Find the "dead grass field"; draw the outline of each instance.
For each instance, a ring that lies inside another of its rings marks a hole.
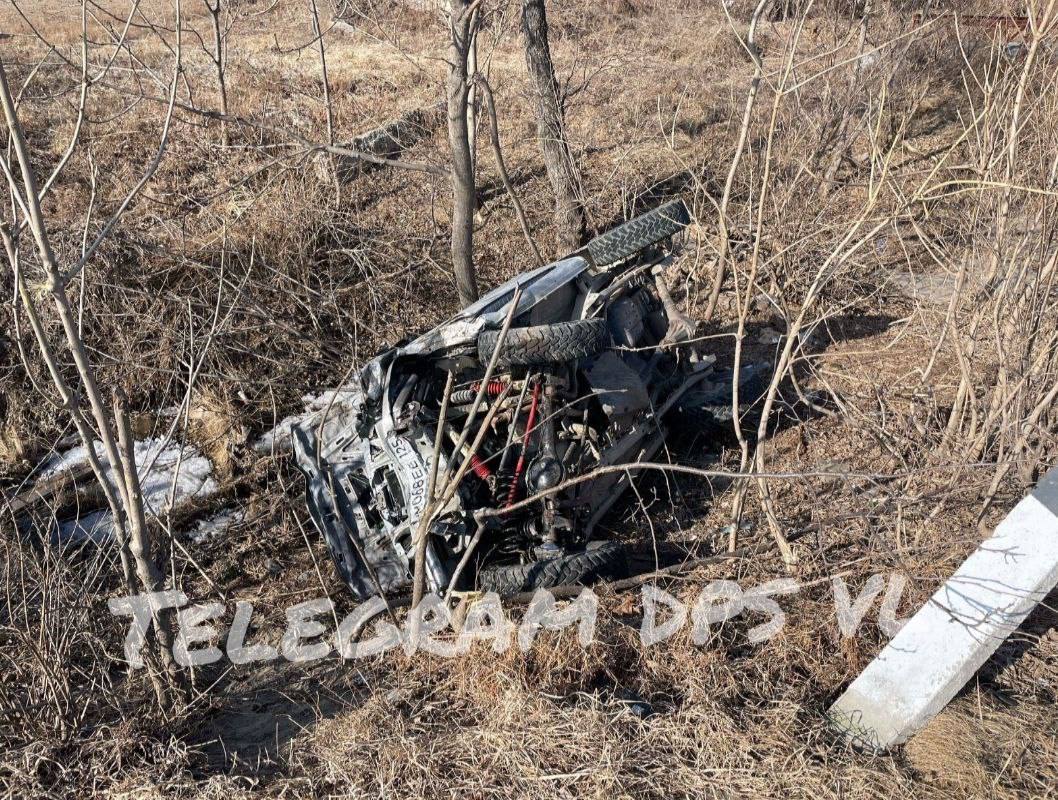
[[[865,73],[852,85],[860,17],[848,4],[830,2],[760,25],[765,82],[732,194],[728,227],[741,293],[754,244],[760,250],[762,299],[750,308],[744,357],[778,357],[768,331],[787,331],[818,270],[869,202],[870,242],[836,263],[815,303],[798,385],[822,410],[802,415],[790,404],[765,447],[770,470],[795,473],[830,467],[872,479],[802,478],[774,483],[771,500],[801,559],[795,574],[805,589],[788,601],[782,635],[752,646],[742,617],[697,646],[686,632],[652,649],[639,644],[640,595],[599,590],[603,609],[594,645],[581,650],[568,633],[543,635],[531,653],[478,651],[458,660],[394,653],[362,661],[209,668],[196,676],[196,703],[172,714],[154,708],[146,681],[126,673],[118,660],[124,630],[105,608],[118,583],[104,557],[73,556],[15,535],[5,512],[0,695],[10,719],[0,721],[0,788],[10,797],[881,797],[1038,797],[1058,795],[1058,641],[1053,613],[1042,607],[949,707],[909,745],[883,757],[853,752],[827,728],[823,712],[886,642],[872,610],[859,637],[843,639],[833,615],[832,574],[858,587],[873,573],[908,575],[901,613],[916,610],[1056,456],[1052,412],[1025,422],[1056,380],[1051,359],[1033,373],[1036,352],[1013,345],[1053,329],[1054,301],[1019,284],[1005,298],[1017,312],[972,317],[993,257],[999,277],[1054,259],[1057,52],[1043,47],[1031,71],[1014,167],[1002,173],[1020,61],[994,55],[1016,32],[913,25],[911,7],[885,4],[871,17]],[[183,510],[173,523],[183,532],[223,505],[245,514],[224,537],[193,546],[197,567],[177,552],[174,580],[195,600],[253,601],[266,639],[279,641],[286,605],[328,593],[343,613],[352,607],[303,508],[301,479],[283,455],[257,455],[249,442],[375,353],[458,310],[448,251],[450,196],[447,178],[390,168],[369,171],[339,190],[297,138],[323,143],[327,121],[307,2],[243,0],[227,41],[231,144],[220,147],[218,121],[179,107],[160,168],[72,289],[102,384],[123,388],[136,412],[137,436],[163,431],[187,389],[188,365],[201,358],[186,435],[217,465],[219,497]],[[753,62],[733,32],[744,36],[752,8],[691,0],[578,0],[548,5],[556,66],[569,95],[568,132],[585,181],[585,207],[597,231],[678,195],[696,216],[681,253],[683,303],[692,315],[706,306],[719,232],[717,208],[738,135]],[[152,31],[131,28],[132,51],[93,93],[80,146],[44,205],[60,259],[77,259],[89,204],[97,226],[138,178],[157,146],[171,52]],[[443,27],[431,11],[367,2],[354,30],[329,29],[325,37],[337,143],[444,96]],[[56,0],[22,0],[18,7],[55,49],[49,53],[10,2],[0,7],[2,61],[13,86],[27,82],[20,111],[40,172],[62,155],[73,129],[79,75],[80,5]],[[538,243],[551,252],[553,203],[540,157],[515,5],[498,4],[479,56],[496,94],[505,159]],[[71,429],[63,413],[33,389],[51,386],[42,364],[20,358],[10,273],[0,270],[0,488],[17,490]],[[731,486],[652,474],[606,523],[623,540],[713,554],[726,546]],[[486,146],[480,147],[475,252],[481,287],[492,287],[533,263]],[[749,506],[743,544],[761,545],[754,556],[703,568],[661,584],[686,599],[717,577],[754,585],[787,574],[757,503]],[[216,108],[206,9],[184,0],[185,68],[179,102],[201,109]],[[739,469],[739,454],[684,432],[672,442],[673,459]],[[730,362],[741,297],[728,285],[711,326],[720,360]],[[834,127],[844,108],[857,109],[833,187],[820,190]],[[110,0],[91,7],[99,60],[130,5]],[[404,156],[445,165],[447,141],[439,128]],[[772,101],[791,47],[797,56],[781,105]],[[171,3],[142,2],[145,18],[173,20]],[[958,426],[948,425],[964,384],[970,387]],[[218,308],[225,321],[202,348]],[[1004,185],[1020,188],[1001,210]]]

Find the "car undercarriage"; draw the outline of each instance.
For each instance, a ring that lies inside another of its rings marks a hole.
[[[617,227],[570,256],[516,277],[431,331],[376,356],[325,409],[293,427],[296,461],[306,477],[308,508],[329,547],[341,577],[357,598],[409,591],[418,565],[430,590],[474,589],[505,594],[617,576],[625,570],[624,550],[618,541],[592,539],[598,524],[628,486],[631,465],[649,460],[667,439],[666,420],[675,409],[730,415],[733,374],[714,368],[715,358],[703,351],[697,325],[678,310],[664,276],[672,260],[672,239],[689,221],[683,201],[673,201]],[[739,372],[738,383],[746,387],[760,375],[752,365]]]

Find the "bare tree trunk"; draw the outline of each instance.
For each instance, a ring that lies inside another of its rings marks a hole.
[[[538,135],[548,176],[555,196],[556,244],[560,253],[567,253],[579,248],[586,239],[587,228],[579,177],[565,134],[563,112],[551,58],[544,0],[523,0],[522,20],[527,66],[537,97],[537,113]]]
[[[514,189],[508,173],[500,144],[497,112],[491,88],[483,75],[478,74],[475,79],[475,83],[480,83],[485,99],[490,122],[490,137],[497,169],[506,190],[510,198],[523,233],[534,255],[537,266],[543,266],[545,262],[533,237],[522,205]]]
[[[318,9],[315,0],[310,0],[313,33],[317,40],[321,69],[321,74],[326,115],[328,144],[333,146],[335,143],[333,106],[329,86],[329,77],[323,33],[320,23]],[[337,173],[337,164],[333,154],[328,154],[328,160],[330,167],[331,178],[334,185],[336,204],[340,203],[341,195],[341,183]]]
[[[748,140],[748,135],[756,100],[763,74],[763,64],[759,49],[756,43],[756,29],[762,14],[769,0],[759,0],[752,16],[744,45],[754,63],[754,71],[746,98],[743,117],[735,152],[730,165],[719,207],[718,219],[719,229],[719,253],[716,263],[712,285],[704,315],[704,321],[709,322],[715,313],[726,275],[726,262],[730,247],[727,211],[736,174]]]
[[[862,11],[857,56],[849,82],[848,91],[848,98],[836,127],[833,150],[819,186],[819,195],[824,198],[831,192],[836,182],[836,176],[848,150],[850,142],[849,130],[855,110],[854,104],[856,91],[863,73],[864,63],[863,55],[867,40],[867,29],[872,10],[872,0],[865,0]]]
[[[17,224],[0,223],[0,238],[14,273],[16,287],[49,372],[87,452],[87,457],[110,506],[125,584],[132,590],[134,567],[145,589],[152,591],[164,583],[163,573],[157,566],[149,576],[140,562],[143,553],[136,548],[143,544],[144,514],[138,480],[130,483],[130,475],[135,476],[136,466],[129,449],[124,455],[119,450],[119,438],[128,431],[122,431],[106,408],[67,291],[69,277],[76,273],[116,222],[121,212],[150,176],[164,152],[166,139],[164,135],[155,160],[143,179],[126,198],[125,202],[75,268],[64,273],[55,254],[43,216],[40,191],[2,61],[0,61],[0,102],[9,133],[9,142],[22,177],[21,191],[10,168],[5,168],[5,175],[16,206],[22,209],[37,250],[44,276],[43,290],[51,295],[79,381],[79,386],[72,386],[64,376],[37,313],[36,302],[21,273],[18,244],[15,238],[21,227]],[[176,27],[176,62],[171,89],[171,98],[164,128],[167,133],[181,67],[181,23],[178,1]],[[93,431],[82,405],[82,397],[86,401],[113,475],[108,475],[95,452]],[[170,703],[169,693],[161,682],[155,679],[156,672],[152,678],[160,705]],[[156,625],[159,644],[167,646],[172,642],[162,625]],[[177,690],[182,692],[183,684],[173,668],[168,676]],[[140,538],[129,542],[129,526],[139,526]],[[171,664],[171,653],[162,653],[162,659]]]
[[[115,465],[115,479],[124,483],[129,501],[126,511],[129,539],[129,549],[133,557],[136,572],[144,589],[151,593],[163,591],[165,587],[165,576],[152,546],[144,510],[142,491],[135,459],[134,441],[127,405],[122,394],[116,393],[113,399],[113,415],[118,437],[120,469]],[[154,687],[160,703],[170,702],[168,687],[172,687],[183,696],[186,689],[172,654],[175,610],[168,608],[160,611],[155,610],[153,632],[158,644],[163,668],[169,680],[163,685],[153,676]]]
[[[467,114],[469,91],[468,59],[473,36],[474,18],[474,4],[459,0],[451,0],[448,16],[450,42],[448,50],[449,73],[447,82],[448,128],[451,151],[453,200],[451,250],[456,286],[461,304],[468,305],[478,298],[478,293],[473,255],[473,218],[475,207],[475,180]]]
[[[470,38],[467,55],[467,68],[468,84],[467,107],[466,111],[468,131],[468,140],[471,157],[471,164],[473,172],[476,176],[477,158],[476,138],[478,113],[478,103],[475,76],[478,72],[478,55],[476,13],[474,11],[474,18],[471,23]]]
[[[214,37],[214,51],[211,55],[216,70],[221,113],[226,118],[229,113],[227,90],[225,74],[225,35],[222,31],[221,17],[222,11],[222,0],[217,0],[213,6],[206,0],[205,4],[211,17]],[[222,144],[225,148],[231,144],[226,120],[221,120],[221,128]]]

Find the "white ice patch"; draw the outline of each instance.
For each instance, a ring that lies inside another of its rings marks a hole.
[[[230,528],[245,520],[245,513],[242,509],[228,507],[209,517],[199,521],[189,533],[190,538],[197,544],[202,544],[211,539],[226,535]]]
[[[213,476],[213,464],[194,447],[171,440],[150,438],[135,442],[134,453],[146,512],[153,517],[163,513],[168,507],[171,493],[175,507],[188,500],[208,497],[220,488]],[[90,539],[96,542],[108,541],[114,531],[110,511],[98,511],[59,524],[59,539]],[[87,448],[79,446],[52,457],[42,468],[40,476],[45,477],[87,463]],[[102,442],[96,441],[93,448],[113,481],[113,470],[109,467]]]
[[[273,428],[263,434],[253,445],[255,452],[269,454],[289,451],[291,447],[291,431],[294,425],[314,421],[318,422],[326,417],[325,436],[332,423],[341,427],[347,424],[350,413],[355,413],[354,408],[361,393],[359,388],[349,386],[312,395],[307,395],[302,398],[305,408],[304,412],[286,417]]]

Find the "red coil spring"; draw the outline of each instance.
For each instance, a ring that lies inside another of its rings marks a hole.
[[[500,380],[490,380],[487,385],[486,390],[486,396],[494,397],[500,395],[507,387],[507,382]],[[480,391],[481,383],[477,382],[472,385],[473,392]]]
[[[484,481],[488,481],[492,477],[493,473],[492,469],[476,453],[470,456],[471,469],[478,478]],[[506,389],[508,384],[504,381],[498,380],[490,380],[486,387],[486,396],[496,397],[502,394]],[[476,382],[471,385],[470,391],[466,392],[468,396],[468,402],[480,390],[481,382]]]
[[[476,454],[472,454],[470,459],[471,463],[471,468],[475,475],[483,481],[487,481],[492,475],[492,471],[488,465]]]

